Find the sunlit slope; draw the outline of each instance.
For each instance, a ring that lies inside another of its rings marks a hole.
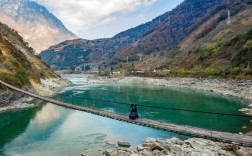
[[[57,69],[69,69],[91,67],[83,70],[93,69],[94,70],[103,70],[118,69],[135,70],[148,70],[152,71],[159,68],[187,68],[197,66],[197,57],[193,57],[187,56],[187,52],[199,45],[203,46],[225,41],[243,33],[247,33],[251,25],[251,6],[252,2],[249,0],[186,0],[171,11],[167,12],[151,21],[118,34],[112,38],[95,40],[78,40],[66,41],[51,47],[40,54],[41,58],[49,65]],[[230,11],[231,25],[227,25],[228,13]],[[183,58],[189,57],[193,60],[187,60],[193,64],[188,65]],[[220,66],[225,64],[220,63]],[[201,67],[210,66],[207,65]]]
[[[21,36],[35,49],[36,54],[40,53],[43,50],[48,49],[51,45],[67,40],[79,38],[68,30],[60,20],[51,13],[44,7],[34,1],[15,1],[9,0],[11,1],[2,0],[0,3],[0,22],[7,24],[10,27],[18,31]]]
[[[38,83],[40,80],[40,78],[45,78],[56,77],[56,75],[38,58],[34,55],[34,50],[30,47],[28,45],[22,38],[15,30],[11,29],[6,25],[0,23],[0,79],[18,87],[30,86],[30,81],[34,81]]]

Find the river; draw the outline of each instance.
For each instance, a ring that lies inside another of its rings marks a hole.
[[[34,155],[38,156],[47,155],[79,155],[86,152],[96,155],[105,149],[113,147],[116,142],[120,140],[128,141],[134,146],[142,143],[146,137],[151,137],[165,139],[176,137],[183,139],[188,137],[173,133],[140,126],[114,120],[94,115],[49,104],[36,100],[37,107],[24,110],[18,110],[0,113],[0,155]],[[190,112],[178,110],[160,109],[163,108],[171,108],[217,112],[222,113],[241,114],[237,111],[245,106],[247,102],[232,98],[218,95],[214,93],[181,89],[162,87],[148,85],[116,84],[88,84],[85,76],[77,75],[69,75],[66,77],[74,83],[72,85],[56,91],[61,94],[54,98],[76,104],[117,113],[128,114],[129,108],[128,104],[135,103],[139,105],[144,105],[138,107],[139,117],[194,126],[211,129],[237,133],[249,131],[251,126],[249,119],[241,117]],[[155,108],[146,107],[144,106],[155,106]],[[119,104],[116,102],[123,102],[124,104]],[[249,128],[241,128],[245,126]]]

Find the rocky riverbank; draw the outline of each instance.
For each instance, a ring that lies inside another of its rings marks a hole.
[[[34,107],[36,105],[30,102],[34,99],[23,94],[16,92],[7,89],[7,90],[0,92],[0,112],[16,109],[22,109]],[[39,84],[36,83],[31,81],[32,88],[28,88],[27,86],[24,90],[28,90],[31,92],[35,92],[41,95],[46,96],[53,96],[54,94],[53,90],[57,88],[63,87],[69,85],[70,83],[69,81],[61,78],[55,78],[51,79],[41,80],[41,83]]]
[[[163,86],[167,87],[182,88],[207,91],[213,92],[226,96],[230,96],[234,97],[248,101],[248,105],[247,107],[240,110],[239,111],[246,115],[252,115],[252,81],[246,80],[235,80],[229,79],[231,80],[223,79],[207,79],[185,78],[153,78],[133,77],[129,77],[113,78],[103,77],[92,75],[88,75],[88,83],[94,83],[98,84],[109,83],[122,83],[141,84],[145,84]]]
[[[34,99],[30,97],[24,97],[22,98],[12,102],[8,105],[3,107],[0,107],[0,113],[6,111],[18,109],[22,109],[31,108],[37,106],[33,103],[30,102]]]
[[[34,90],[41,95],[46,96],[53,96],[54,94],[54,90],[57,88],[59,88],[67,86],[71,84],[68,80],[61,78],[52,78],[50,79],[41,79],[41,80],[40,84],[38,84],[31,82],[32,85]]]
[[[209,140],[198,138],[191,138],[187,140],[181,140],[177,138],[167,139],[169,140],[164,141],[157,139],[150,138],[146,138],[144,144],[140,145],[133,149],[124,148],[118,147],[113,149],[109,149],[103,152],[102,156],[163,156],[167,155],[172,156],[251,156],[252,154],[252,148],[242,147],[237,145],[215,142]]]
[[[252,102],[252,81],[246,80],[237,80],[215,79],[206,79],[184,78],[152,78],[132,77],[112,78],[95,76],[93,75],[89,75],[88,78],[88,83],[99,83],[97,84],[106,83],[123,83],[144,84],[148,84],[162,86],[180,88],[185,88],[201,90],[213,92],[224,95],[229,96],[231,96],[250,101],[251,104]]]
[[[1,92],[0,95],[0,112],[16,109],[21,109],[28,108],[36,106],[30,102],[34,99],[30,97],[28,97],[20,93],[14,92],[10,90],[6,90],[8,91]]]

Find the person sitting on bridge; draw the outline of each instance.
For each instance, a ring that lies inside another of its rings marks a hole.
[[[138,118],[137,109],[137,105],[133,104],[131,105],[131,109],[129,117],[130,119],[134,120]]]

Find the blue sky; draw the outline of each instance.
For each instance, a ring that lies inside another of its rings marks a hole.
[[[87,39],[94,39],[107,37],[111,37],[120,32],[139,25],[146,22],[151,20],[156,17],[166,12],[171,10],[181,3],[184,0],[73,0],[69,1],[63,0],[57,0],[57,4],[54,0],[48,0],[43,3],[47,9],[58,17],[65,25],[69,29],[80,37]]]

